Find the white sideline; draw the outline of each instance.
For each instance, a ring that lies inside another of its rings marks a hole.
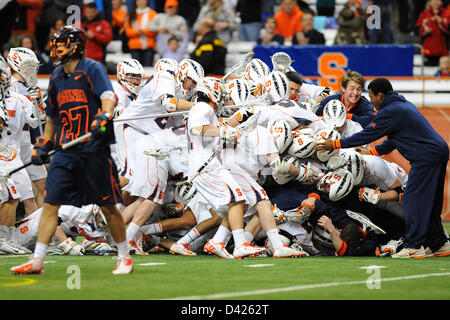
[[[321,288],[337,286],[348,285],[353,285],[366,284],[368,280],[362,280],[358,281],[335,282],[301,285],[282,288],[265,289],[248,291],[238,292],[221,293],[205,295],[188,296],[171,298],[165,299],[163,300],[199,300],[206,299],[204,300],[217,299],[232,298],[245,296],[252,295],[258,295],[274,293],[305,290],[310,289]],[[398,277],[385,278],[381,278],[379,282],[385,282],[405,280],[422,278],[433,277],[446,276],[450,276],[450,272],[445,272],[439,273],[422,274]]]

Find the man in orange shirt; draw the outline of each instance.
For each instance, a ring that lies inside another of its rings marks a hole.
[[[276,34],[280,34],[284,36],[286,42],[292,43],[293,36],[298,32],[303,30],[302,23],[302,18],[303,12],[299,8],[297,4],[296,0],[282,0],[280,11],[274,15],[277,25],[275,32]]]

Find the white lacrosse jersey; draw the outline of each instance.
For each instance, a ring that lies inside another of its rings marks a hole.
[[[117,104],[114,111],[115,114],[120,115],[128,106],[131,102],[132,101],[131,96],[132,98],[131,93],[118,82],[113,82],[112,85],[115,93],[117,97]]]
[[[187,127],[188,129],[187,136],[189,147],[189,167],[188,176],[191,176],[213,153],[219,141],[219,137],[210,137],[198,135],[194,135],[190,132],[196,127],[208,125],[219,126],[219,121],[213,108],[205,102],[197,102],[191,109],[189,113]],[[222,166],[216,157],[208,165],[204,172],[211,171]]]
[[[389,162],[380,157],[371,155],[362,155],[363,159],[365,162],[365,172],[362,181],[360,185],[365,186],[369,186],[374,185],[383,191],[388,191],[390,186],[391,186],[395,183],[397,179],[406,184],[407,177],[406,173],[402,170],[398,170],[399,167],[397,165],[393,165]]]
[[[321,92],[326,88],[324,87],[312,84],[304,83],[302,83],[302,84],[299,91],[297,96],[299,102],[305,102],[309,99],[315,99],[320,96]]]
[[[257,182],[259,174],[268,163],[267,154],[278,153],[278,150],[275,144],[273,136],[267,128],[258,125],[254,130],[249,133],[246,137],[239,138],[237,144],[233,146],[229,146],[222,151],[222,162],[224,167],[233,171],[240,171],[244,170],[247,173]]]
[[[346,119],[346,125],[343,131],[341,132],[339,132],[341,136],[341,139],[346,138],[358,132],[363,130],[362,126],[359,123],[349,119]]]
[[[128,106],[117,119],[123,119],[132,117],[143,116],[154,114],[167,114],[166,109],[162,106],[160,98],[164,95],[167,94],[175,96],[175,91],[176,83],[174,77],[170,73],[158,71],[155,71],[150,77],[147,82],[140,91],[136,99],[129,104]],[[166,128],[168,116],[161,117],[126,121],[126,123],[135,128],[146,133],[150,133],[164,129]]]
[[[15,223],[15,229],[13,233],[13,240],[20,245],[26,247],[32,251],[37,241],[39,226],[43,208],[41,207],[33,212],[23,219]]]

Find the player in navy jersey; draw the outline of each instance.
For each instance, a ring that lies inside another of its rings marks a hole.
[[[65,150],[57,152],[52,160],[48,172],[44,205],[34,257],[28,262],[10,270],[16,274],[39,274],[43,272],[43,261],[46,255],[49,242],[56,229],[58,219],[57,214],[60,205],[73,205],[78,207],[89,204],[98,204],[105,215],[112,235],[118,249],[118,265],[112,274],[125,274],[133,272],[133,264],[128,253],[125,237],[125,227],[123,219],[115,204],[122,202],[116,166],[110,155],[110,144],[115,142],[112,124],[112,116],[117,100],[110,81],[100,63],[84,57],[86,38],[82,30],[67,25],[53,35],[51,42],[51,55],[57,67],[50,78],[46,111],[47,120],[43,136],[37,139],[31,162],[37,165],[51,162],[48,154],[55,146],[61,146],[91,131],[92,136],[85,141]]]

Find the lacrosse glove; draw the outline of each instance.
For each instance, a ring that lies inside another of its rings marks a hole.
[[[113,115],[105,111],[101,112],[103,113],[98,113],[94,118],[94,119],[91,124],[91,132],[94,138],[101,138],[107,135],[108,131],[109,124],[112,124]]]
[[[34,146],[34,149],[32,154],[31,161],[33,165],[42,165],[48,163],[50,163],[50,157],[49,153],[52,149],[53,151],[54,146],[53,142],[49,139],[45,139],[44,137],[39,137],[36,142]]]

